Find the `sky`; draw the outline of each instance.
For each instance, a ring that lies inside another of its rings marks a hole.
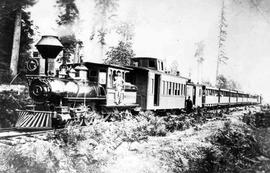
[[[113,20],[109,26],[113,26],[120,22],[125,22],[132,23],[134,27],[133,48],[136,56],[144,56],[155,57],[166,60],[167,66],[177,62],[179,70],[182,76],[191,77],[193,81],[198,81],[196,60],[194,56],[197,42],[203,41],[205,46],[204,51],[204,61],[201,67],[200,75],[203,80],[215,83],[216,64],[218,52],[218,44],[219,28],[222,0],[118,0],[119,5],[118,9],[114,12],[115,16]],[[270,2],[266,0],[225,0],[225,16],[227,20],[227,38],[225,44],[225,51],[229,59],[225,64],[221,65],[220,72],[226,76],[238,82],[241,86],[242,91],[259,94],[263,95],[265,101],[270,102],[270,70],[268,70],[270,63]],[[75,31],[77,38],[81,39],[84,43],[84,50],[85,60],[90,61],[101,62],[99,47],[96,40],[89,40],[91,34],[97,23],[97,19],[94,4],[94,0],[77,0],[76,3],[80,12],[80,19],[71,29]],[[55,6],[55,0],[39,0],[34,6],[29,9],[34,23],[39,28],[36,37],[37,40],[41,35],[52,34],[60,36],[63,32],[57,26],[55,21],[59,12]],[[120,37],[112,31],[106,37],[106,48],[117,45]],[[253,5],[257,3],[257,7]]]

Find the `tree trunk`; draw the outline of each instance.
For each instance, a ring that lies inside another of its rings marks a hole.
[[[12,73],[12,75],[16,75],[18,71],[18,67],[19,55],[20,44],[21,28],[21,9],[19,9],[16,11],[16,15],[14,29],[13,42],[11,58],[10,65],[10,69]]]

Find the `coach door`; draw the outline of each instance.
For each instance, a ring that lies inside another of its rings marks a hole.
[[[160,75],[156,74],[155,73],[154,86],[154,106],[159,106],[160,92]]]

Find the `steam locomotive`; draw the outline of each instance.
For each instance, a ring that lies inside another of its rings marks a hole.
[[[261,97],[257,95],[251,95],[236,91],[225,90],[192,83],[188,78],[182,77],[179,73],[175,74],[171,74],[165,70],[163,62],[157,58],[145,57],[132,58],[131,66],[121,66],[87,62],[72,63],[68,64],[63,63],[59,68],[55,68],[55,60],[58,54],[62,51],[63,47],[57,37],[53,36],[42,36],[41,40],[35,45],[42,58],[31,58],[26,65],[28,71],[26,77],[28,81],[29,89],[29,95],[34,100],[34,105],[28,105],[26,110],[17,110],[18,120],[15,126],[18,128],[50,128],[60,126],[72,121],[77,121],[83,124],[90,124],[98,111],[101,114],[108,115],[114,110],[122,110],[140,107],[143,110],[158,110],[185,109],[185,101],[189,96],[192,100],[194,107],[238,106],[242,105],[257,104],[261,102]]]
[[[126,67],[108,65],[88,62],[82,63],[62,64],[58,70],[55,70],[55,59],[63,47],[57,37],[53,36],[43,36],[36,46],[36,47],[43,58],[33,58],[28,61],[26,65],[28,71],[26,77],[28,81],[29,89],[29,94],[35,104],[31,105],[28,105],[26,110],[17,110],[18,120],[15,126],[18,128],[51,128],[60,124],[63,124],[70,120],[77,120],[87,124],[87,120],[91,121],[91,117],[85,117],[85,115],[91,116],[97,112],[101,112],[104,114],[108,114],[111,110],[116,108],[121,110],[127,108],[137,107],[136,98],[137,87],[128,82],[123,82],[121,88],[116,92],[115,79],[117,75],[121,75],[123,79],[133,69]]]

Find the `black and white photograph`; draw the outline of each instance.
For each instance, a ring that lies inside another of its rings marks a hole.
[[[0,172],[7,173],[270,173],[270,0],[0,0]]]

